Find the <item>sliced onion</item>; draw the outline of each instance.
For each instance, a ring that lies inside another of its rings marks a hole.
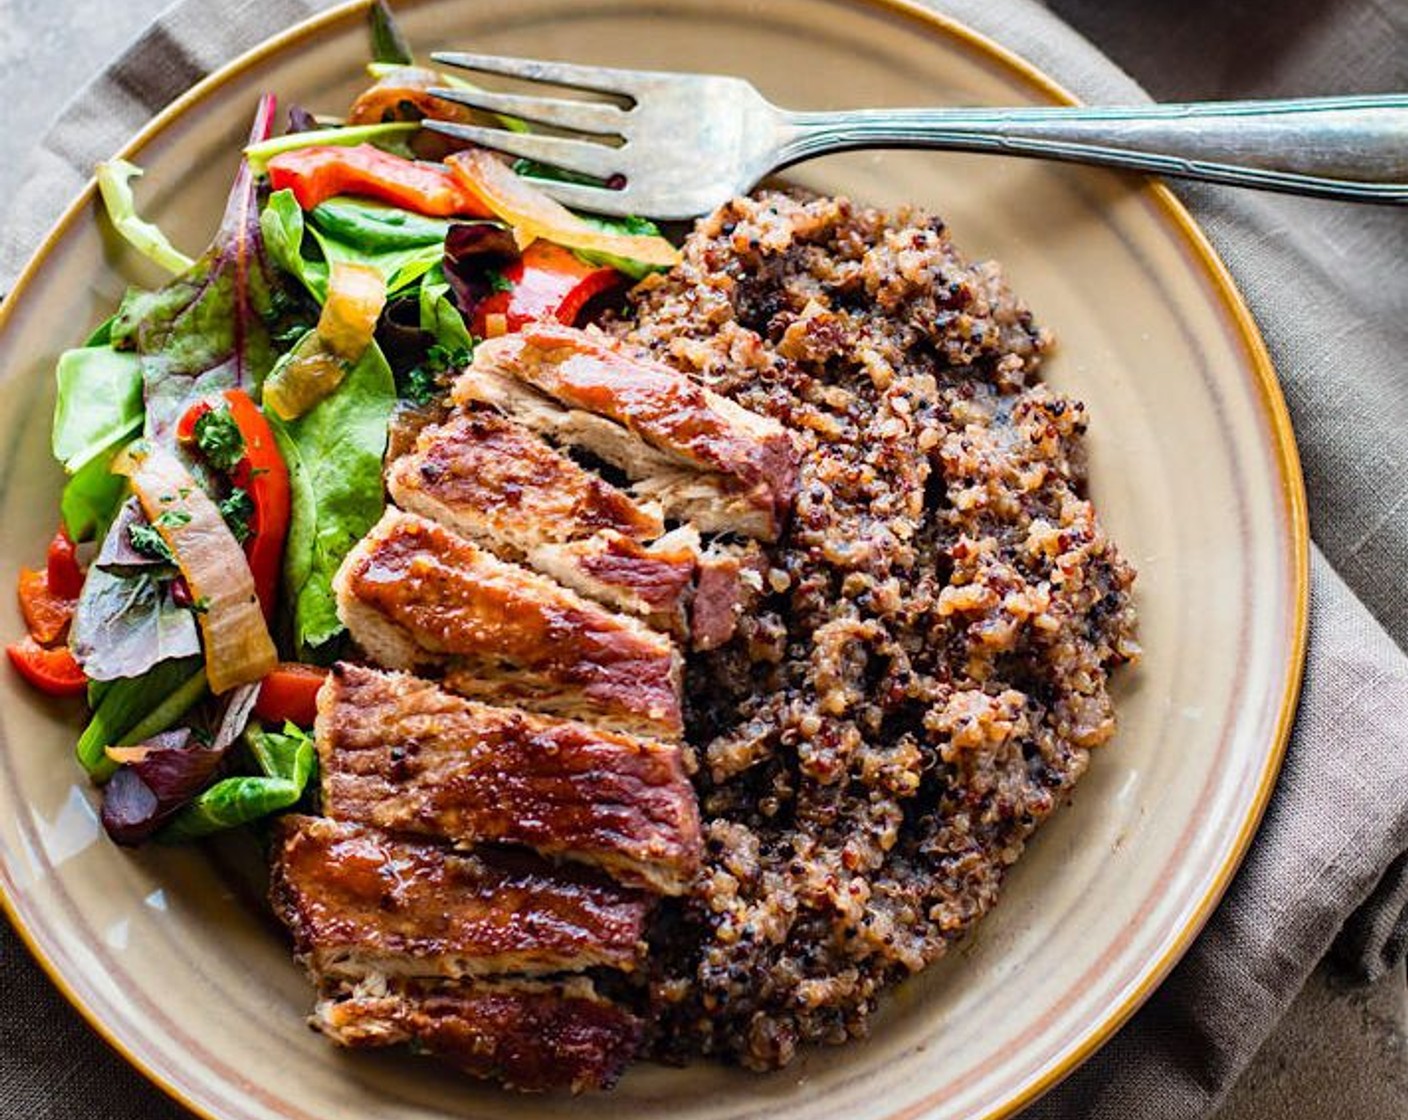
[[[220,694],[234,687],[259,680],[275,667],[278,656],[266,625],[245,554],[227,526],[215,504],[171,451],[140,443],[121,453],[111,469],[128,477],[149,521],[158,531],[171,550],[199,608],[198,619],[202,633],[207,676],[212,692]]]
[[[513,227],[521,249],[538,237],[572,249],[591,251],[630,259],[649,265],[669,268],[680,262],[680,252],[663,237],[614,233],[597,229],[521,178],[489,151],[482,149],[470,149],[447,157],[446,161],[462,186],[471,192],[497,217]]]

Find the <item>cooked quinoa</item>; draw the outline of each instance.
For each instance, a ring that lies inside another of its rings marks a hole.
[[[865,1033],[882,990],[938,959],[994,905],[1005,873],[1039,823],[1064,799],[1116,725],[1107,685],[1110,668],[1137,657],[1131,569],[1106,535],[1085,492],[1086,406],[1041,384],[1036,374],[1052,340],[1008,289],[996,264],[969,264],[953,247],[942,221],[918,209],[880,212],[835,199],[767,193],[730,203],[695,227],[678,268],[641,284],[612,330],[744,405],[789,424],[804,444],[800,490],[787,534],[755,560],[761,588],[731,643],[689,660],[685,693],[707,844],[706,866],[692,894],[662,918],[651,957],[655,1052],[667,1060],[712,1053],[760,1070],[788,1064],[802,1043],[838,1043]]]

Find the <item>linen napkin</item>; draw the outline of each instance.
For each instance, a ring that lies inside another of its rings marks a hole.
[[[1028,1111],[1035,1118],[1195,1117],[1212,1113],[1318,962],[1330,951],[1365,978],[1401,964],[1408,947],[1408,606],[1408,585],[1397,562],[1408,550],[1408,365],[1408,213],[1192,186],[1178,188],[1233,270],[1271,347],[1295,422],[1310,495],[1314,539],[1310,649],[1299,716],[1281,779],[1257,840],[1221,906],[1187,956],[1138,1014],[1078,1072]],[[1107,47],[1162,98],[1408,90],[1408,7],[1391,0],[1054,0],[1054,7]],[[63,203],[81,189],[93,165],[201,76],[277,30],[329,4],[314,0],[182,0],[64,112],[37,152],[0,238],[0,286],[8,285]],[[124,1067],[65,1007],[5,929],[0,947],[0,985],[9,997],[0,1019],[0,1115],[30,1120],[80,1115],[111,1120],[173,1120],[187,1115]],[[1087,101],[1128,102],[1147,98],[1135,81],[1052,11],[1032,0],[938,0],[935,5],[1024,55]]]

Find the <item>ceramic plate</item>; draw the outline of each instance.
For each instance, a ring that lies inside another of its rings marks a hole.
[[[1137,1007],[1188,946],[1233,873],[1273,785],[1294,705],[1304,638],[1307,538],[1301,486],[1289,424],[1262,344],[1228,277],[1184,212],[1163,189],[1111,173],[987,157],[878,152],[823,159],[792,173],[802,184],[880,204],[914,201],[941,213],[968,254],[1001,259],[1020,293],[1061,340],[1048,378],[1091,405],[1092,489],[1109,530],[1138,568],[1144,663],[1118,677],[1119,736],[1097,754],[1071,805],[1048,824],[1010,877],[1004,899],[967,944],[887,999],[869,1040],[806,1055],[785,1071],[763,1077],[703,1063],[684,1070],[638,1065],[610,1097],[526,1098],[501,1093],[408,1057],[341,1054],[304,1026],[311,992],[246,874],[254,855],[239,842],[207,851],[119,850],[102,837],[90,791],[71,758],[78,716],[0,675],[0,878],[10,915],[68,997],[132,1062],[197,1112],[220,1120],[557,1116],[684,1120],[973,1117],[1008,1113],[1072,1070]],[[521,0],[509,6],[428,0],[399,4],[412,42],[630,66],[738,72],[790,107],[943,103],[1046,103],[1066,99],[1057,87],[995,45],[911,7],[835,0],[687,0],[676,2]],[[114,307],[127,283],[158,279],[99,229],[90,191],[60,224],[5,306],[0,320],[1,582],[8,583],[51,533],[62,476],[47,453],[54,359]],[[124,153],[145,166],[144,205],[181,246],[203,246],[212,231],[259,91],[330,112],[350,102],[367,55],[360,3],[285,33],[204,83],[142,133]],[[12,597],[6,596],[0,631],[21,633]]]

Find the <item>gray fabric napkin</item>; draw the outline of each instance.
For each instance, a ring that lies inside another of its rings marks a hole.
[[[1029,1111],[1032,1117],[1196,1117],[1214,1109],[1327,951],[1364,978],[1401,964],[1408,949],[1408,617],[1408,585],[1399,562],[1408,548],[1408,316],[1408,213],[1196,187],[1178,187],[1234,272],[1270,344],[1295,420],[1310,496],[1314,539],[1310,651],[1300,712],[1280,783],[1258,838],[1222,905],[1185,959],[1131,1022],[1083,1068]],[[1136,82],[1059,17],[1081,27],[1161,98],[1278,95],[1408,89],[1408,5],[1395,0],[1052,0],[1056,13],[1030,0],[940,0],[938,6],[1023,54],[1088,101],[1135,101],[1147,97]],[[39,150],[0,240],[0,285],[8,284],[64,201],[81,189],[91,167],[200,76],[286,24],[328,5],[317,0],[185,0],[173,8],[64,113]],[[3,929],[0,986],[10,997],[0,1019],[0,1115],[28,1120],[77,1115],[155,1120],[186,1115],[144,1084],[85,1030]]]

